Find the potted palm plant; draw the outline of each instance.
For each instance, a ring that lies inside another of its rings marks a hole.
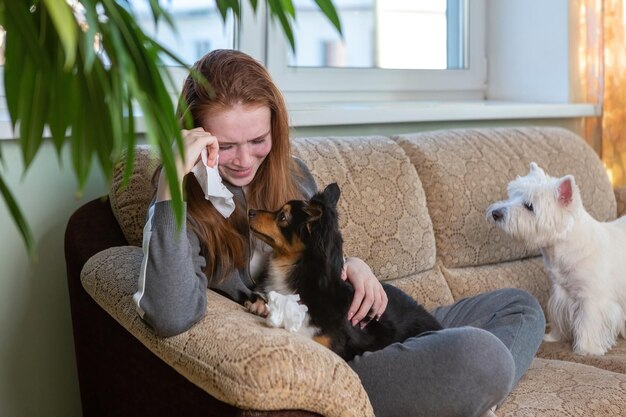
[[[69,147],[73,171],[77,179],[79,194],[85,184],[89,170],[94,162],[98,164],[106,179],[110,180],[114,164],[125,154],[127,174],[131,172],[136,138],[134,122],[136,112],[140,111],[145,121],[147,141],[159,151],[170,184],[176,216],[182,223],[182,195],[176,176],[172,143],[182,147],[179,123],[175,115],[175,105],[167,90],[174,87],[163,61],[168,58],[189,69],[187,65],[141,29],[127,0],[0,0],[0,24],[6,31],[4,47],[4,82],[7,106],[13,128],[19,142],[25,170],[29,167],[42,144],[45,129],[47,128],[60,158],[63,147]],[[295,45],[292,27],[295,17],[295,8],[291,0],[265,0],[271,18],[278,21],[293,49]],[[36,249],[28,223],[0,173],[0,192],[32,256]],[[145,0],[149,5],[154,22],[163,21],[175,29],[171,17],[158,0]],[[340,33],[340,23],[332,0],[314,0],[318,7]],[[239,0],[215,0],[223,20],[231,12],[239,19],[241,10]],[[257,12],[258,0],[249,0],[250,5]]]

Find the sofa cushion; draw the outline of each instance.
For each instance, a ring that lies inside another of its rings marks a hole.
[[[431,221],[426,207],[423,188],[415,170],[401,148],[388,138],[371,136],[367,137],[348,137],[298,138],[293,141],[295,155],[302,159],[312,171],[319,189],[332,182],[338,182],[342,192],[339,204],[340,222],[344,238],[346,255],[358,256],[367,262],[380,280],[400,278],[431,269],[435,262],[435,247]]]
[[[388,283],[397,287],[422,304],[425,308],[430,310],[442,305],[448,305],[454,302],[453,296],[439,267],[437,265],[432,269],[401,278],[387,281]]]
[[[626,374],[626,339],[618,338],[615,346],[605,354],[601,356],[595,355],[578,355],[573,353],[570,342],[543,342],[536,356],[548,359],[555,359],[581,363],[593,366],[615,372]]]
[[[442,266],[442,271],[450,288],[452,294],[455,300],[502,288],[521,288],[535,296],[544,310],[546,309],[550,288],[550,284],[541,256],[525,259],[473,267],[455,268],[447,268]]]
[[[113,179],[109,194],[110,203],[113,213],[121,228],[129,244],[136,246],[141,246],[143,230],[146,220],[147,209],[156,189],[152,181],[153,173],[160,163],[157,154],[152,151],[148,145],[140,145],[135,148],[135,156],[133,168],[127,184],[123,183],[125,164],[123,160],[114,167]]]
[[[158,338],[137,315],[132,301],[142,257],[141,248],[125,246],[107,249],[93,256],[85,265],[81,274],[83,287],[99,305],[157,356],[193,383],[217,399],[243,409],[264,410],[298,409],[312,411],[328,417],[352,417],[373,416],[371,405],[358,377],[345,361],[328,349],[308,338],[285,330],[268,327],[260,317],[248,313],[245,308],[207,289],[208,303],[206,316],[188,331],[170,338]]]
[[[555,360],[535,359],[527,373],[522,378],[517,386],[496,412],[497,416],[516,417],[543,416],[576,416],[593,417],[622,416],[626,415],[626,375],[615,373],[589,366]]]
[[[529,163],[534,160],[552,176],[573,174],[581,190],[583,203],[592,216],[603,222],[616,217],[616,203],[610,182],[601,162],[595,152],[577,135],[563,128],[527,127],[523,128],[496,128],[445,130],[404,135],[393,137],[409,156],[421,179],[434,229],[438,256],[446,267],[474,266],[519,259],[537,255],[538,251],[530,251],[521,244],[507,237],[497,228],[486,221],[485,214],[488,206],[495,201],[505,199],[507,184],[518,176],[526,175],[529,170]]]

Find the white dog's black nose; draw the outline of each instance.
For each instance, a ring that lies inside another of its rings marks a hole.
[[[497,210],[493,210],[491,214],[494,221],[497,221],[495,222],[502,220],[504,216],[504,213],[502,209],[495,209]]]

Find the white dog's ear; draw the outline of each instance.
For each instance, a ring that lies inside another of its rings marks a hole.
[[[565,207],[569,206],[572,203],[575,186],[575,181],[573,175],[567,175],[559,180],[556,191],[558,202],[560,206]]]
[[[545,176],[546,175],[544,171],[541,167],[537,166],[539,165],[533,161],[533,162],[530,163],[530,174],[533,175]]]

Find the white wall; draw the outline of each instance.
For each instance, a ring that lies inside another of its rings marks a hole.
[[[79,417],[81,413],[71,325],[63,244],[65,226],[70,215],[76,208],[90,199],[105,193],[104,182],[100,175],[92,174],[82,198],[75,198],[76,183],[69,169],[69,158],[64,157],[62,167],[58,162],[51,140],[47,140],[26,175],[22,178],[21,155],[16,141],[0,141],[4,164],[0,164],[0,171],[17,199],[30,223],[38,248],[38,263],[31,262],[3,200],[0,200],[0,416],[7,417]]]
[[[567,0],[487,0],[487,23],[488,80],[487,99],[551,103],[566,103],[570,101],[570,56],[569,5]]]

